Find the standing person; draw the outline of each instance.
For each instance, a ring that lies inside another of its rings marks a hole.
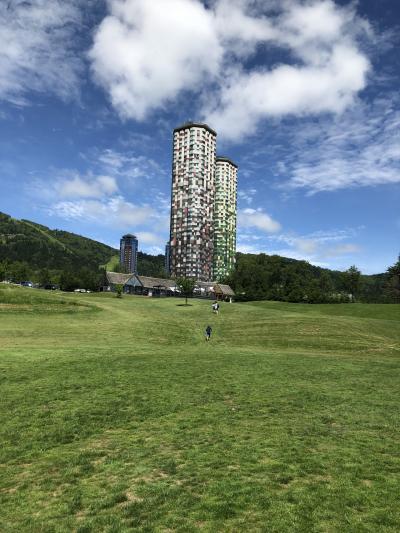
[[[212,304],[212,309],[214,314],[215,313],[216,315],[217,311],[217,302],[215,302]]]
[[[216,302],[216,313],[218,316],[219,312],[219,307],[220,307],[218,302]]]
[[[211,336],[212,330],[211,326],[209,325],[208,325],[205,331],[205,335],[206,341],[209,341]]]

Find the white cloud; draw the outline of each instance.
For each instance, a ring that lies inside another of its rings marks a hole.
[[[159,246],[165,244],[165,237],[162,236],[148,231],[139,231],[141,232],[137,232],[138,240],[139,238],[140,242],[145,244],[146,245]]]
[[[153,159],[142,155],[138,155],[127,149],[122,153],[116,150],[110,149],[106,149],[99,153],[96,151],[92,158],[94,163],[103,171],[119,177],[123,177],[130,180],[136,180],[142,178],[150,179],[154,180],[165,175],[165,170]]]
[[[91,177],[85,179],[78,175],[76,175],[70,179],[60,180],[56,185],[57,193],[63,198],[100,198],[107,195],[112,195],[118,191],[118,186],[114,177],[108,176],[98,176],[93,178]]]
[[[165,248],[161,246],[151,246],[147,248],[147,253],[148,253],[152,255],[164,255],[165,253]]]
[[[246,254],[252,254],[269,253],[261,246],[262,247],[253,244],[239,243],[237,246],[237,252],[243,253]]]
[[[362,249],[359,245],[348,242],[342,242],[350,239],[354,239],[363,228],[359,227],[340,230],[318,231],[306,235],[286,234],[273,235],[269,237],[269,241],[282,243],[290,247],[280,250],[274,250],[279,255],[283,255],[297,259],[307,260],[316,264],[316,262],[321,264],[330,258],[342,256],[352,256],[359,253]]]
[[[340,113],[353,103],[358,92],[365,87],[370,65],[359,44],[359,37],[373,35],[368,24],[355,14],[354,7],[341,7],[331,0],[266,2],[247,0],[215,0],[207,8],[198,0],[109,0],[110,11],[98,28],[89,54],[95,79],[107,90],[114,106],[121,116],[142,120],[152,111],[176,100],[186,90],[200,95],[199,102],[206,102],[200,114],[226,139],[238,139],[244,134],[255,130],[260,120],[265,117],[328,113]],[[279,47],[290,56],[285,64],[269,65],[268,48],[271,46]],[[257,66],[249,68],[248,60],[264,46],[264,63],[260,62],[261,53],[257,58]]]
[[[324,191],[331,191],[344,188],[400,183],[400,113],[396,108],[399,98],[395,96],[367,104],[361,103],[334,120],[321,119],[318,123],[303,125],[300,132],[291,135],[290,150],[278,171],[283,179],[282,187],[286,190],[290,188],[301,188],[313,193]]]
[[[99,200],[87,199],[89,200],[65,201],[57,202],[51,206],[47,210],[50,215],[56,216],[70,220],[72,219],[84,221],[95,222],[100,225],[124,229],[144,224],[151,224],[152,218],[156,217],[156,214],[150,206],[144,205],[137,205],[127,201],[121,196],[115,196],[109,199]]]
[[[203,115],[225,138],[238,139],[244,134],[255,131],[260,119],[267,117],[279,117],[287,115],[310,115],[324,113],[340,113],[353,103],[358,92],[366,86],[366,79],[370,66],[368,59],[361,51],[357,43],[357,36],[369,30],[368,26],[358,18],[351,9],[338,7],[332,0],[323,0],[319,2],[283,2],[281,16],[273,20],[274,31],[267,32],[263,40],[288,49],[296,61],[290,64],[282,64],[269,68],[265,65],[249,72],[237,68],[221,82],[219,95],[209,106]]]
[[[369,62],[352,47],[338,45],[332,52],[327,63],[322,66],[309,65],[302,67],[287,65],[279,66],[269,72],[256,72],[239,74],[235,77],[230,77],[228,83],[222,89],[220,98],[214,107],[206,115],[207,120],[226,138],[238,139],[246,132],[253,132],[260,118],[270,116],[317,114],[325,112],[340,113],[353,102],[355,96],[365,85]]]
[[[104,228],[121,231],[131,231],[138,235],[142,243],[149,249],[155,249],[163,246],[167,238],[166,232],[169,224],[169,198],[158,190],[158,183],[156,178],[163,177],[165,172],[154,160],[135,154],[129,148],[123,153],[116,150],[107,149],[102,151],[96,149],[80,155],[88,167],[95,169],[81,172],[70,169],[50,169],[47,178],[35,179],[30,183],[30,192],[35,198],[36,203],[40,202],[41,208],[51,215],[68,220],[75,220],[82,224],[97,225]],[[133,182],[137,184],[139,179],[146,179],[145,186],[132,186]],[[134,196],[134,201],[127,200]]]
[[[285,249],[271,249],[267,254],[274,255],[278,255],[282,257],[285,257],[301,261],[306,261],[315,266],[326,268],[330,268],[330,264],[328,262],[319,260],[313,254],[309,254],[302,252],[289,248]]]
[[[295,246],[301,249],[302,245],[305,249],[312,243],[316,243],[319,245],[334,242],[340,242],[352,238],[357,235],[359,231],[363,229],[363,226],[358,228],[352,228],[339,230],[335,229],[336,230],[316,231],[306,235],[286,234],[282,234],[271,236],[270,239],[275,241],[284,243],[291,246]]]
[[[238,210],[238,223],[239,227],[246,228],[250,228],[252,227],[268,233],[273,233],[279,231],[280,227],[280,223],[274,220],[266,213],[259,209],[258,210],[247,208],[248,209]]]
[[[296,246],[299,251],[307,254],[314,253],[317,249],[318,244],[315,240],[309,239],[304,239],[300,238],[296,240]]]
[[[27,103],[25,96],[28,91],[50,92],[66,99],[77,95],[82,62],[75,52],[76,40],[73,36],[81,19],[80,11],[76,0],[65,2],[58,0],[37,0],[30,2],[20,0],[10,1],[3,0],[0,4],[0,99],[21,105]]]
[[[298,235],[294,233],[283,233],[265,236],[260,232],[251,234],[242,232],[241,228],[239,227],[237,250],[240,252],[254,254],[264,253],[270,255],[277,255],[294,259],[299,260],[307,261],[314,265],[323,267],[344,269],[346,264],[357,263],[356,257],[362,250],[361,246],[352,242],[346,242],[354,239],[363,228],[349,228],[340,230],[318,231],[304,235]]]
[[[253,201],[254,197],[257,193],[257,190],[254,188],[251,188],[247,189],[240,189],[238,192],[238,199],[242,201],[247,203],[249,206]]]
[[[252,7],[250,2],[241,0],[220,0],[215,3],[215,12],[214,16],[215,24],[215,30],[219,39],[226,47],[229,46],[231,52],[245,56],[253,51],[259,42],[272,40],[277,37],[277,33],[271,21],[264,17],[260,17],[260,6],[256,6],[254,2]]]
[[[360,246],[355,244],[348,243],[346,244],[336,245],[336,246],[329,248],[324,251],[324,256],[327,257],[334,257],[342,255],[351,255],[359,253],[362,250]]]
[[[214,28],[212,14],[200,2],[193,0],[109,0],[110,14],[104,19],[95,35],[93,46],[89,54],[95,78],[109,93],[113,104],[122,117],[129,117],[141,120],[152,110],[170,101],[181,91],[202,83],[207,76],[214,75],[218,72],[222,51]]]

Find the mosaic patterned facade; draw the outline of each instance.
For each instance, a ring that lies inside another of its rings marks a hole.
[[[193,123],[188,123],[174,130],[170,237],[170,272],[173,277],[193,277],[199,280],[208,281],[212,279],[213,245],[213,223],[215,188],[216,133],[205,124]]]
[[[226,157],[216,158],[216,132],[204,124],[190,122],[174,130],[173,149],[171,212],[169,251],[169,268],[171,277],[192,277],[200,281],[209,281],[225,277],[233,269],[236,249],[236,204],[237,166]]]
[[[215,192],[214,215],[214,246],[213,275],[215,280],[220,280],[225,278],[233,269],[235,264],[236,244],[237,195],[237,172],[238,168],[236,164],[226,157],[217,157],[215,168]]]

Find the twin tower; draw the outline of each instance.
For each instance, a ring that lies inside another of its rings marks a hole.
[[[167,246],[167,266],[172,277],[185,277],[203,281],[221,280],[232,271],[235,261],[236,243],[237,195],[237,165],[228,158],[216,155],[216,132],[206,124],[190,122],[174,129],[170,234],[170,240]]]

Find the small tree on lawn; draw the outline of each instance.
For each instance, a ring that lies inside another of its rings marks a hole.
[[[187,303],[187,299],[193,295],[194,287],[195,289],[196,280],[192,278],[179,278],[176,283],[178,288],[181,293],[185,298],[185,305],[189,305]]]
[[[357,267],[353,265],[348,270],[343,273],[343,284],[345,289],[351,294],[352,302],[354,302],[359,293],[361,280],[361,272],[357,268]]]
[[[116,297],[118,298],[122,298],[123,289],[124,285],[122,284],[115,284],[116,294],[117,292]]]

